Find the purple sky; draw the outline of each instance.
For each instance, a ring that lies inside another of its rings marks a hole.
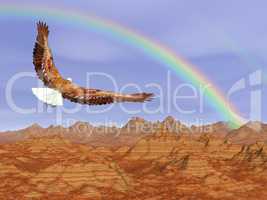
[[[241,79],[246,80],[246,87],[233,95],[232,102],[240,111],[244,117],[248,118],[251,114],[251,110],[258,106],[250,97],[253,91],[261,91],[263,104],[261,110],[262,120],[267,121],[267,108],[266,104],[267,96],[267,66],[267,15],[266,10],[267,2],[263,0],[254,1],[230,0],[223,1],[205,0],[200,1],[190,0],[137,0],[133,1],[117,0],[102,1],[98,0],[64,2],[64,6],[51,0],[41,1],[6,1],[0,0],[0,3],[12,2],[25,5],[51,6],[59,9],[63,7],[71,10],[96,15],[116,22],[139,32],[167,46],[190,62],[222,91],[224,96],[234,84]],[[141,104],[127,104],[123,106],[129,110],[141,110],[141,112],[131,114],[124,111],[120,105],[115,105],[107,112],[95,114],[86,112],[86,106],[82,107],[80,111],[73,114],[63,113],[63,125],[73,120],[88,121],[94,123],[115,122],[119,124],[126,122],[130,117],[139,116],[149,120],[160,120],[169,115],[188,123],[197,123],[201,121],[205,123],[216,121],[223,119],[220,113],[205,101],[203,111],[199,111],[200,98],[175,101],[182,110],[196,110],[190,114],[181,113],[174,105],[169,103],[173,96],[176,88],[185,82],[173,72],[170,72],[171,81],[170,96],[168,96],[167,78],[168,70],[160,63],[150,58],[142,52],[109,37],[74,26],[68,26],[52,20],[45,19],[51,28],[50,43],[56,65],[64,76],[72,78],[75,83],[86,85],[86,73],[95,72],[107,73],[115,79],[119,89],[130,83],[136,83],[142,90],[160,93],[154,88],[148,88],[146,84],[155,83],[161,85],[164,94],[162,103],[157,97],[153,102],[145,104],[150,110],[155,109],[161,105],[162,110],[153,114],[145,113]],[[34,20],[18,18],[8,19],[0,15],[1,36],[0,41],[0,65],[2,72],[0,76],[0,130],[15,129],[37,122],[45,126],[56,123],[56,111],[31,114],[23,114],[13,111],[8,104],[5,93],[8,81],[16,74],[20,72],[34,72],[32,61],[32,51],[36,33]],[[36,108],[38,102],[31,93],[31,88],[37,86],[37,78],[21,78],[15,83],[12,93],[16,105],[22,108]],[[114,90],[110,81],[103,77],[97,77],[91,82],[94,87],[103,89]],[[263,80],[261,85],[249,86],[249,75],[260,69]],[[188,88],[181,91],[181,95],[191,95],[193,91]],[[129,87],[124,92],[137,92],[134,87]],[[92,107],[91,110],[103,110],[105,107]],[[71,108],[75,106],[71,103],[65,102],[66,107]]]

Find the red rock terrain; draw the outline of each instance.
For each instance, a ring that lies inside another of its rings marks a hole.
[[[261,129],[254,129],[251,123],[235,130],[229,129],[225,123],[217,123],[208,127],[187,127],[170,117],[162,122],[151,123],[139,118],[132,119],[128,124],[121,128],[109,127],[94,127],[86,123],[77,123],[70,128],[54,127],[45,128],[35,125],[21,131],[2,133],[0,137],[1,142],[0,149],[0,199],[7,200],[96,200],[106,199],[111,200],[157,200],[230,199],[267,199],[267,148],[266,144],[267,126],[263,123]]]

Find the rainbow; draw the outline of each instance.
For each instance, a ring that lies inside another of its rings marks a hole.
[[[103,33],[128,44],[143,51],[144,53],[152,58],[157,60],[167,67],[173,70],[178,76],[196,86],[209,86],[205,91],[205,93],[209,103],[219,112],[223,119],[231,122],[236,126],[241,126],[244,122],[236,110],[220,92],[218,88],[214,87],[214,85],[190,63],[166,47],[130,29],[109,20],[100,18],[96,16],[85,14],[81,12],[70,10],[60,8],[60,9],[49,7],[28,5],[30,6],[12,4],[9,3],[0,5],[0,18],[10,17],[32,19],[37,20],[41,19],[48,20],[55,20],[65,24],[69,24],[73,26],[79,26],[85,29],[91,30]]]

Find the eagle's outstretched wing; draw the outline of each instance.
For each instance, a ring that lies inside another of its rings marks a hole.
[[[149,101],[153,95],[152,93],[123,94],[95,89],[85,88],[72,83],[72,82],[63,78],[58,71],[53,61],[53,57],[50,49],[48,45],[48,37],[49,33],[48,26],[44,23],[38,21],[37,26],[38,33],[33,53],[33,63],[38,76],[44,83],[47,87],[52,88],[62,93],[63,97],[73,102],[77,102],[83,104],[94,105],[98,105],[107,104],[115,102],[140,102]]]

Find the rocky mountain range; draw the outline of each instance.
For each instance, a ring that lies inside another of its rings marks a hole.
[[[0,199],[12,200],[17,199],[48,200],[99,200],[103,199],[118,200],[173,200],[182,199],[186,200],[201,199],[266,199],[267,193],[266,189],[267,179],[267,125],[259,122],[251,122],[246,124],[238,129],[230,129],[227,123],[220,122],[199,127],[195,126],[187,126],[169,116],[161,122],[150,122],[140,118],[133,118],[124,126],[120,128],[114,127],[94,127],[88,123],[78,122],[70,127],[66,128],[54,126],[43,128],[36,124],[23,130],[1,133],[0,138],[0,193]]]

